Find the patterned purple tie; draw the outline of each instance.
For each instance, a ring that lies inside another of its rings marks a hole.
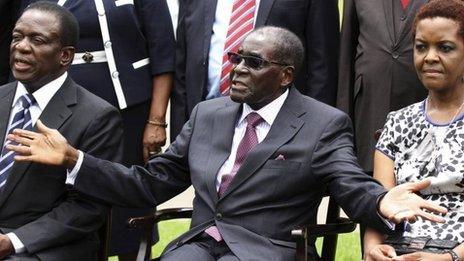
[[[246,130],[244,136],[240,142],[237,150],[236,157],[232,170],[230,174],[226,174],[222,176],[221,181],[218,192],[219,197],[222,197],[229,186],[235,175],[246,158],[247,154],[258,144],[258,140],[255,128],[258,125],[265,120],[258,114],[253,112],[246,116],[247,125]],[[221,236],[217,227],[213,225],[204,231],[218,242],[223,240]]]
[[[255,128],[263,121],[262,117],[258,113],[253,112],[246,116],[247,125],[246,130],[244,136],[239,144],[236,155],[236,157],[231,173],[222,176],[221,181],[218,192],[218,196],[222,197],[229,186],[235,175],[244,161],[249,151],[255,147],[258,143],[258,140]]]

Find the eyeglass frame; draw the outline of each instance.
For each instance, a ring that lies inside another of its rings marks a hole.
[[[268,66],[273,64],[275,65],[287,67],[287,66],[292,67],[291,65],[277,62],[267,60],[263,58],[255,56],[245,55],[234,52],[227,52],[228,60],[230,63],[236,66],[241,63],[241,61],[238,63],[234,63],[231,61],[231,57],[233,56],[237,56],[241,58],[241,59],[245,61],[245,66],[248,68],[255,70],[260,70]],[[253,66],[249,66],[249,65],[246,60],[247,58],[256,59],[262,62],[261,63],[259,66],[260,67],[254,68]]]

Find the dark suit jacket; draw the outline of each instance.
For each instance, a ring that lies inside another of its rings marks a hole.
[[[28,252],[36,255],[42,260],[95,260],[98,247],[98,239],[95,233],[106,218],[106,207],[84,198],[75,191],[71,190],[64,185],[66,177],[66,169],[61,167],[52,167],[38,164],[22,163],[14,163],[5,186],[0,196],[0,227],[8,229],[15,233],[25,246]],[[120,116],[115,108],[76,84],[68,77],[63,85],[54,96],[43,111],[40,117],[44,124],[52,128],[58,129],[72,145],[93,155],[111,160],[118,160],[121,152],[121,140],[122,134]],[[0,87],[0,139],[2,146],[10,114],[11,107],[17,84],[14,82]]]
[[[270,25],[285,27],[299,36],[305,46],[306,54],[303,67],[295,84],[301,92],[327,104],[335,105],[336,93],[336,83],[339,29],[337,1],[333,0],[260,0],[255,27]],[[175,139],[196,104],[205,99],[207,92],[208,55],[209,51],[217,2],[217,0],[187,0],[180,2],[179,19],[179,24],[177,32],[175,80],[171,100],[171,140]]]
[[[403,25],[395,35],[393,15],[395,11],[392,0],[345,0],[340,53],[337,107],[349,114],[354,123],[357,156],[362,167],[367,171],[373,171],[373,158],[375,143],[374,132],[383,127],[388,112],[402,108],[425,98],[426,91],[417,77],[413,63],[413,54],[411,34],[413,21],[417,11],[427,0],[412,0]]]
[[[202,102],[194,110],[191,117],[176,140],[165,153],[151,159],[145,169],[135,166],[130,169],[86,155],[75,183],[75,188],[84,193],[104,200],[113,204],[140,206],[159,204],[185,190],[192,183],[195,191],[191,229],[171,244],[166,251],[176,248],[214,223],[220,231],[225,241],[235,255],[241,260],[295,260],[295,251],[290,232],[297,225],[316,223],[317,209],[327,187],[335,199],[351,217],[378,228],[385,227],[377,214],[376,201],[385,190],[374,180],[362,172],[354,157],[350,120],[344,113],[301,94],[292,88],[286,101],[277,116],[266,138],[251,151],[222,198],[218,198],[215,186],[216,175],[230,153],[236,120],[241,111],[241,105],[233,102],[227,97]],[[274,160],[281,154],[286,160]]]

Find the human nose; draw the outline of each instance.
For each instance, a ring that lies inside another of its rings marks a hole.
[[[32,49],[31,48],[30,44],[26,37],[21,39],[14,42],[13,41],[13,45],[14,49],[15,49],[22,52],[28,52]]]
[[[246,72],[248,68],[247,67],[245,63],[245,59],[243,58],[239,60],[239,62],[234,65],[233,70],[235,72]]]
[[[425,55],[424,60],[428,63],[432,63],[438,61],[439,58],[437,50],[434,48],[430,48]]]

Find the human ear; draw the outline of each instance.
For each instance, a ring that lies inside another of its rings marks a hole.
[[[286,66],[281,72],[281,85],[283,86],[287,86],[291,84],[294,80],[294,76],[295,70],[294,66]]]
[[[61,65],[65,67],[70,66],[72,62],[74,57],[75,49],[73,46],[66,46],[62,48],[61,53]]]

